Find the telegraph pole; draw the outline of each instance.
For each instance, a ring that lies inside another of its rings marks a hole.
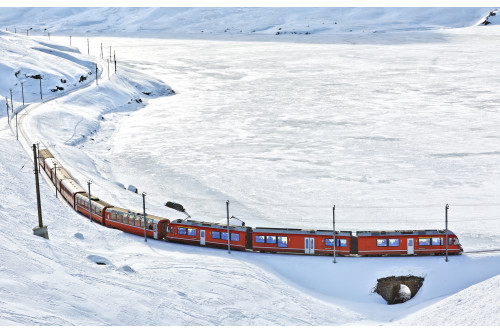
[[[231,253],[230,248],[230,240],[229,223],[229,201],[228,199],[226,203],[227,213],[227,230],[228,246],[228,251],[229,255]]]
[[[36,191],[37,198],[38,218],[39,223],[38,227],[33,228],[33,231],[34,235],[41,236],[47,239],[49,239],[48,233],[47,226],[43,226],[42,217],[41,204],[40,195],[38,170],[37,157],[37,153],[36,144],[33,144],[34,163],[35,167],[35,171]]]
[[[23,82],[21,82],[22,91],[22,95],[23,105],[25,105],[24,96]]]
[[[10,122],[9,109],[8,99],[6,95],[5,100],[6,98],[6,107],[7,117],[8,123],[10,126]]]
[[[147,242],[147,238],[146,225],[146,216],[145,203],[145,199],[146,193],[144,192],[142,193],[143,201],[143,207],[144,223],[144,230],[145,238],[145,242]]]

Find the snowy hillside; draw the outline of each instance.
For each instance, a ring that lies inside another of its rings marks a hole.
[[[82,185],[93,179],[93,191],[107,201],[135,210],[142,207],[142,197],[122,188],[132,183],[147,192],[147,211],[173,219],[177,215],[162,204],[169,199],[180,199],[198,219],[220,219],[225,199],[230,198],[233,212],[241,213],[250,226],[263,223],[289,227],[332,228],[329,213],[332,198],[348,205],[340,210],[342,229],[364,229],[441,227],[444,201],[451,200],[453,228],[467,249],[499,248],[498,134],[496,128],[500,106],[495,94],[500,86],[494,79],[484,86],[484,78],[499,65],[496,55],[500,40],[496,16],[488,18],[492,25],[465,28],[484,21],[492,9],[318,9],[92,8],[7,8],[1,12],[0,50],[0,190],[0,325],[480,325],[500,325],[500,253],[469,253],[444,261],[444,257],[339,258],[334,265],[331,257],[264,254],[225,251],[149,240],[100,226],[71,211],[42,176],[41,190],[44,225],[48,225],[49,241],[32,235],[37,219],[31,144],[36,140],[47,146]],[[389,305],[373,290],[379,277],[413,274],[426,278],[417,296],[404,304]],[[10,103],[10,88],[13,92],[13,105],[31,142],[16,141],[15,117],[7,124],[5,96]],[[207,34],[241,34],[247,35],[247,41],[211,40]],[[107,63],[109,45],[118,53],[118,71]],[[312,43],[306,35],[282,37],[275,32],[308,32],[318,35]],[[165,39],[166,34],[193,34],[193,39]],[[43,100],[40,104],[39,78],[43,77]],[[153,32],[158,38],[131,38]],[[33,24],[33,35],[20,34]],[[87,33],[93,36],[87,55]],[[22,107],[21,81],[27,106]],[[418,207],[424,200],[437,206]],[[104,44],[105,55],[100,59],[100,43]],[[76,34],[70,47],[67,34]],[[53,31],[50,41],[44,30]]]
[[[221,34],[234,35],[261,34],[325,34],[355,32],[378,32],[420,30],[466,27],[479,24],[493,8],[309,8],[68,8],[3,8],[1,26],[9,30],[24,33],[30,28],[34,29],[31,33],[42,34],[49,32],[56,34],[74,35],[97,34],[104,35],[165,36],[179,34],[217,35]],[[498,18],[488,20],[493,24],[498,24]]]

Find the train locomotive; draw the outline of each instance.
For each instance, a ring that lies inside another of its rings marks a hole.
[[[40,149],[38,156],[40,166],[57,190],[74,210],[94,221],[111,228],[138,235],[146,235],[150,238],[207,247],[224,248],[235,250],[274,253],[284,253],[318,255],[332,255],[349,256],[391,256],[414,255],[437,255],[442,254],[457,255],[462,254],[463,250],[457,236],[449,230],[356,231],[335,231],[335,236],[331,230],[295,229],[288,228],[248,227],[244,223],[231,225],[187,219],[170,220],[162,217],[136,212],[115,206],[95,196],[90,196],[61,165],[48,149]]]

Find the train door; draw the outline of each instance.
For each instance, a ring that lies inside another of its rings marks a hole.
[[[414,239],[412,238],[408,238],[407,241],[407,254],[409,255],[413,255],[414,253]]]
[[[200,245],[205,245],[205,230],[200,230]]]
[[[158,232],[157,223],[153,223],[154,235],[154,239],[158,239]]]
[[[305,240],[305,254],[314,254],[314,238],[310,238],[306,237]]]

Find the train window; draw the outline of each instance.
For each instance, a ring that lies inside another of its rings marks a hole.
[[[347,240],[345,239],[336,239],[336,246],[339,247],[347,247]]]
[[[326,238],[325,241],[325,246],[329,246],[333,247],[333,238],[330,239]]]
[[[256,235],[255,238],[255,242],[258,243],[264,243],[265,241],[265,237],[261,235]]]
[[[215,239],[219,239],[221,238],[220,233],[221,232],[218,232],[212,231],[212,238]]]
[[[196,236],[197,234],[196,229],[192,228],[188,228],[187,231],[187,235],[192,236]]]
[[[288,237],[280,236],[277,238],[278,242],[277,241],[278,247],[280,247],[284,248],[288,247]]]
[[[231,233],[230,235],[231,239],[231,241],[240,241],[239,236],[239,234],[235,234]]]
[[[221,239],[224,240],[228,240],[228,233],[226,232],[222,232],[221,235]]]
[[[459,245],[459,241],[458,238],[454,238],[450,237],[448,239],[448,245]]]
[[[377,247],[383,247],[387,246],[387,239],[377,239]]]
[[[177,228],[177,233],[180,234],[181,234],[185,235],[186,233],[186,228],[180,227]]]
[[[419,246],[429,246],[430,244],[430,238],[419,238]]]
[[[432,245],[435,246],[439,245],[443,245],[443,238],[432,238],[431,241]]]
[[[266,243],[276,243],[276,236],[266,236]]]
[[[398,247],[399,245],[399,239],[389,239],[389,246],[392,247]]]

